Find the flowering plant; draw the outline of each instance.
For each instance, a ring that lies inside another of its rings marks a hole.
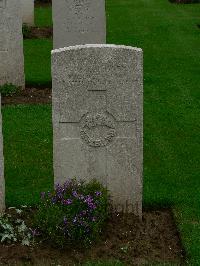
[[[8,208],[7,213],[0,215],[0,242],[6,244],[21,243],[19,244],[29,246],[34,243],[34,237],[37,235],[33,233],[36,231],[28,227],[25,220],[23,219],[24,213],[26,206],[22,206],[22,209],[18,209],[14,207],[12,207]]]
[[[81,182],[74,179],[66,181],[63,185],[57,184],[55,188],[52,192],[41,192],[41,201],[35,217],[35,221],[36,225],[42,234],[52,241],[53,243],[62,247],[68,244],[88,245],[94,240],[98,238],[107,217],[108,209],[108,192],[103,186],[96,181],[92,181],[88,183]]]

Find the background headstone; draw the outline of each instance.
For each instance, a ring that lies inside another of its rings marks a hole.
[[[143,57],[141,49],[131,47],[111,45],[82,45],[78,46],[65,48],[52,51],[53,106],[54,150],[54,169],[55,183],[62,183],[68,178],[76,177],[83,179],[90,180],[95,178],[108,187],[111,192],[113,203],[116,209],[119,211],[133,212],[140,217],[142,213],[142,180],[143,158]]]
[[[21,6],[21,2],[18,0],[0,0],[0,85],[7,83],[11,83],[17,86],[24,87],[25,83],[24,74],[24,67],[23,44],[22,29]]]
[[[34,26],[34,0],[21,0],[22,12],[22,22],[30,26]]]
[[[3,144],[2,129],[2,125],[1,108],[1,94],[0,96],[0,213],[2,213],[4,211],[5,207],[5,192],[4,175],[4,167],[3,150]]]
[[[73,45],[82,44],[93,44],[106,43],[106,25],[105,4],[105,0],[52,0],[53,18],[53,36],[54,48],[60,48]]]

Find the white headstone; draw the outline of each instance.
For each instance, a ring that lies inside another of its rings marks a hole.
[[[112,196],[113,204],[118,210],[132,212],[140,217],[142,213],[142,183],[143,161],[143,57],[141,49],[131,47],[111,45],[81,45],[52,51],[53,106],[54,152],[54,169],[55,183],[63,183],[66,179],[75,177],[87,180],[96,179],[106,185],[110,191]]]
[[[22,22],[30,26],[34,26],[34,0],[21,0],[22,12]]]
[[[4,166],[3,149],[3,144],[2,129],[2,125],[1,108],[1,94],[0,96],[0,213],[2,213],[4,211],[5,207],[5,191],[4,174]]]
[[[59,48],[79,44],[106,43],[106,25],[105,4],[105,0],[53,0],[52,4],[53,16],[53,36],[54,48]]]
[[[21,9],[21,5],[19,0],[0,0],[0,86],[6,83],[10,83],[14,85],[24,87],[25,83],[24,74],[24,66],[23,45],[22,26]]]

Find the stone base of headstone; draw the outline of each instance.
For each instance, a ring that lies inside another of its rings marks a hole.
[[[142,183],[143,161],[143,57],[141,49],[131,47],[112,45],[81,45],[59,49],[52,51],[53,110],[54,146],[54,169],[55,183],[62,183],[68,178],[76,177],[87,181],[95,179],[99,181],[107,187],[111,194],[112,198],[113,211],[131,212],[140,217],[142,214]]]

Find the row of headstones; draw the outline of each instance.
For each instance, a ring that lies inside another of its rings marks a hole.
[[[104,44],[106,40],[105,0],[53,0],[54,44],[54,48],[59,48],[52,51],[52,68],[53,138],[54,170],[55,182],[62,182],[67,178],[84,178],[88,180],[95,178],[108,187],[112,195],[113,205],[120,211],[130,211],[141,217],[142,210],[142,176],[143,110],[143,73],[142,50],[137,48]],[[0,19],[6,9],[17,12],[18,0],[0,0],[6,3],[5,9],[0,8]],[[15,20],[15,27],[12,31],[14,35],[20,28],[13,13],[9,13],[9,21]],[[11,47],[11,40],[16,44],[19,38],[15,35],[7,41],[7,45]],[[12,59],[17,55],[16,50],[12,50],[14,54],[9,54]],[[18,63],[22,60],[20,51]],[[6,47],[0,54],[7,51]],[[23,80],[23,75],[18,80]],[[15,77],[17,72],[15,68]],[[87,43],[87,45],[79,45]]]
[[[106,29],[105,6],[104,0],[67,0],[69,1],[61,0],[53,0],[53,8],[54,48],[66,47],[72,45],[94,43],[106,43]],[[23,5],[23,12],[27,13],[26,9],[30,9],[30,4],[33,7],[34,2],[29,0],[0,0],[0,85],[7,83],[11,83],[17,86],[23,87],[25,86],[24,67],[23,42],[22,29],[22,12],[21,3],[27,3]]]

